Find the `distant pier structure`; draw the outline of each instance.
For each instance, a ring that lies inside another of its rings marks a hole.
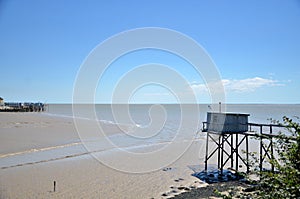
[[[3,112],[42,112],[46,110],[46,106],[44,103],[36,102],[38,103],[28,102],[23,102],[25,103],[17,102],[4,102],[4,100],[1,96],[0,98],[0,111]]]
[[[249,156],[249,137],[256,137],[259,142],[257,150],[258,152],[259,168],[262,172],[265,160],[274,158],[273,141],[276,137],[276,134],[273,134],[275,128],[281,128],[285,126],[273,124],[265,124],[249,123],[248,120],[249,114],[235,113],[209,112],[207,114],[207,121],[203,123],[203,129],[202,131],[207,133],[206,142],[206,150],[204,164],[205,162],[205,172],[208,168],[208,161],[214,157],[217,158],[217,166],[221,174],[223,173],[223,169],[227,166],[233,170],[238,171],[240,167],[245,166],[248,173],[250,171]],[[272,171],[274,171],[274,165],[270,165]],[[240,153],[243,149],[244,153]]]

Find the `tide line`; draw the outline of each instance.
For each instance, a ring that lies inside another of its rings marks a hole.
[[[36,149],[36,148],[31,149],[23,151],[13,153],[3,154],[0,155],[0,158],[3,158],[13,156],[27,154],[37,152],[50,150],[62,148],[78,145],[83,143],[79,142],[76,142],[74,143],[69,143],[69,144],[53,146],[49,147]]]

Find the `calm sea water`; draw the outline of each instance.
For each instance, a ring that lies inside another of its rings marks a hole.
[[[76,115],[81,118],[92,119],[95,115],[89,115],[87,110],[94,106],[97,119],[105,123],[112,123],[114,124],[121,123],[132,127],[133,131],[139,133],[146,135],[147,139],[142,139],[122,133],[108,136],[110,140],[115,146],[107,145],[104,139],[89,140],[85,143],[92,145],[93,151],[97,151],[102,154],[109,154],[118,148],[123,150],[130,151],[142,150],[142,152],[151,151],[154,146],[156,149],[167,145],[177,139],[177,142],[187,142],[195,138],[203,141],[205,138],[205,133],[196,133],[202,129],[202,122],[206,121],[206,113],[212,111],[218,111],[218,107],[202,104],[197,107],[190,105],[182,106],[188,111],[183,113],[181,105],[163,105],[159,106],[147,105],[130,105],[127,112],[126,105],[116,105],[113,112],[111,105],[80,105]],[[31,151],[20,154],[11,154],[7,157],[1,158],[0,167],[5,168],[21,165],[31,164],[65,158],[75,156],[81,157],[81,154],[85,154],[86,150],[81,144],[71,143],[70,145],[62,146],[49,150],[44,149]],[[241,105],[226,105],[226,112],[250,113],[249,122],[266,124],[270,123],[270,118],[282,121],[282,116],[286,116],[293,118],[300,115],[300,105],[260,104],[250,105],[245,104]],[[48,114],[60,117],[73,117],[72,104],[50,104],[47,110],[44,114]],[[119,116],[128,112],[130,116],[130,120],[120,120]],[[157,123],[162,128],[149,128],[153,123]],[[198,108],[196,116],[200,116],[195,121],[195,108]],[[204,151],[200,151],[199,155],[204,157]],[[222,111],[225,111],[225,107],[223,104]],[[164,119],[164,123],[159,122]]]
[[[189,139],[202,129],[202,122],[206,121],[206,114],[210,111],[218,111],[220,107],[204,104],[199,105],[186,105],[182,106],[178,105],[160,105],[158,110],[152,107],[154,105],[129,105],[128,110],[126,109],[127,105],[114,105],[112,110],[112,105],[80,105],[76,116],[78,117],[90,119],[94,117],[94,115],[89,115],[87,109],[93,107],[95,111],[98,120],[108,123],[117,124],[124,124],[133,127],[136,132],[152,138],[148,139],[135,139],[129,136],[125,136],[123,135],[114,137],[114,142],[122,143],[126,143],[126,145],[137,145],[138,143],[141,145],[151,143],[158,143],[171,141],[174,137],[179,135],[183,139]],[[250,114],[249,122],[255,123],[270,124],[272,120],[277,120],[282,122],[282,117],[285,116],[296,119],[295,116],[300,116],[300,105],[260,104],[251,105],[245,104],[240,105],[234,104],[222,105],[222,111],[240,113],[245,113]],[[69,117],[73,117],[72,106],[69,104],[57,105],[49,105],[47,113],[59,116]],[[120,121],[120,115],[127,114],[125,121],[122,117]],[[157,134],[157,136],[147,136],[147,135]],[[194,111],[198,108],[197,112]],[[164,123],[161,122],[163,119]],[[278,132],[279,130],[274,130]]]
[[[228,105],[222,105],[222,112],[226,108],[226,112],[245,113],[250,113],[249,122],[260,123],[270,123],[270,118],[281,121],[283,116],[287,116],[293,119],[296,115],[300,117],[300,104],[230,104]],[[151,122],[151,118],[149,112],[151,109],[152,105],[129,105],[130,116],[134,122],[138,125],[146,125]],[[161,105],[165,110],[167,120],[166,124],[172,126],[172,125],[176,126],[180,120],[182,115],[180,105]],[[95,107],[96,114],[99,120],[114,123],[118,123],[115,118],[112,110],[111,105],[104,105],[96,104]],[[72,117],[73,115],[72,108],[72,104],[50,104],[46,113],[61,116]],[[199,123],[206,121],[206,116],[207,112],[212,111],[219,111],[217,110],[212,110],[211,106],[206,104],[199,104]],[[79,115],[84,118],[90,118],[91,116],[86,113],[87,106],[94,106],[92,105],[80,105],[81,107]],[[124,110],[124,105],[115,105],[117,109]],[[188,118],[182,118],[185,119],[189,119],[189,114],[184,116]],[[155,112],[153,116],[155,118]],[[119,111],[114,111],[117,113]]]
[[[130,151],[131,149],[136,150],[138,147],[144,150],[149,147],[161,145],[163,147],[171,142],[188,142],[192,140],[198,140],[202,142],[205,138],[206,134],[201,132],[202,126],[202,122],[206,121],[206,116],[207,112],[215,111],[219,111],[218,105],[200,104],[202,105],[160,105],[158,110],[157,106],[149,105],[129,105],[128,111],[125,105],[119,105],[113,106],[114,112],[112,109],[111,105],[95,105],[95,111],[98,118],[97,119],[105,122],[118,124],[118,123],[131,125],[136,136],[129,136],[125,133],[118,134],[108,137],[117,147]],[[240,113],[245,113],[250,114],[249,118],[249,122],[253,123],[270,124],[271,120],[270,119],[282,122],[282,117],[286,116],[297,120],[296,116],[300,116],[300,104],[296,105],[278,104],[231,104],[229,105],[222,105],[222,111]],[[70,117],[73,116],[71,105],[50,105],[47,113]],[[93,105],[80,105],[79,112],[75,115],[85,118],[92,118],[93,116],[88,115],[86,109]],[[130,121],[126,122],[126,120],[119,120],[119,116],[127,112],[129,113]],[[273,128],[273,133],[283,132],[288,134],[288,130],[281,128]],[[101,139],[97,141],[97,146],[103,147],[102,141]],[[264,126],[263,131],[265,133],[269,133],[269,128]],[[258,132],[259,128],[253,126],[252,130]],[[145,135],[145,139],[140,139],[139,134]],[[161,124],[160,120],[165,120],[165,122]],[[204,151],[200,152],[200,154],[204,155]],[[154,128],[150,127],[154,123]],[[161,111],[163,108],[164,112]]]

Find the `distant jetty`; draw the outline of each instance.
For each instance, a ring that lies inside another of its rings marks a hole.
[[[37,102],[39,103],[27,102],[22,103],[20,102],[4,102],[3,98],[0,97],[0,112],[41,112],[45,111],[45,104],[43,103]]]

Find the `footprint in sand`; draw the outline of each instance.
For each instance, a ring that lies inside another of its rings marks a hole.
[[[167,167],[169,168],[164,168],[163,171],[168,171],[172,169],[173,168]]]
[[[173,181],[177,182],[182,181],[185,179],[181,178],[176,179]]]
[[[166,193],[164,193],[160,196],[164,196],[165,197],[169,195]]]

